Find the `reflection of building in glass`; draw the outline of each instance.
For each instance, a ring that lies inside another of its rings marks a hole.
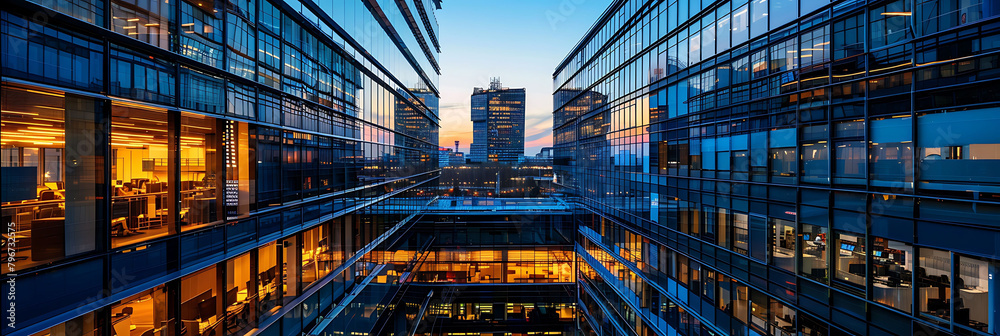
[[[1000,45],[997,41],[1000,10],[996,1],[951,2],[893,0],[867,3],[806,0],[614,3],[554,71],[554,166],[556,182],[580,199],[580,299],[587,312],[605,312],[607,320],[583,319],[584,332],[592,334],[838,335],[843,334],[994,334],[998,332],[997,246],[1000,214],[1000,150],[997,61]]]
[[[561,89],[555,92],[553,96],[553,102],[556,109],[553,115],[553,140],[552,163],[557,183],[566,186],[572,186],[576,184],[572,168],[577,164],[576,156],[577,150],[576,141],[581,133],[591,136],[604,131],[607,126],[604,122],[606,112],[598,111],[590,120],[584,130],[577,130],[575,124],[570,122],[583,115],[604,105],[607,99],[606,95],[591,90]]]
[[[308,334],[322,323],[320,316],[336,316],[336,306],[386,268],[363,258],[403,233],[408,219],[429,203],[438,174],[438,51],[435,13],[441,1],[359,2],[246,0],[230,1],[10,1],[0,7],[0,62],[3,78],[0,87],[0,158],[3,271],[3,293],[16,293],[16,300],[3,299],[4,310],[16,304],[16,323],[3,323],[2,335],[115,335],[120,336]],[[375,322],[367,317],[323,330],[344,335],[370,331]]]
[[[509,88],[503,87],[498,79],[494,79],[488,89],[475,88],[471,98],[471,118],[473,122],[473,140],[470,150],[469,161],[474,163],[497,162],[508,164],[516,164],[524,152],[525,88]]]

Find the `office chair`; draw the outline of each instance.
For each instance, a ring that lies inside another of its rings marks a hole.
[[[51,200],[56,199],[56,195],[55,191],[51,190],[45,190],[41,192],[39,196],[39,200],[43,201],[46,200]]]
[[[37,219],[41,219],[54,217],[53,214],[54,208],[50,207],[46,207],[38,210]]]
[[[948,285],[950,285],[949,277],[946,275],[941,275],[940,278],[942,283],[947,286]]]

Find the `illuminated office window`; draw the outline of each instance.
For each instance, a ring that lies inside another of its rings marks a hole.
[[[113,191],[112,200],[112,209],[110,214],[112,245],[117,247],[131,244],[175,233],[173,207],[174,196],[171,191],[171,177],[175,171],[171,165],[173,155],[170,147],[177,145],[169,140],[168,112],[139,105],[116,103],[112,108],[111,158]]]
[[[219,275],[216,266],[211,266],[203,270],[184,277],[180,281],[180,322],[181,334],[192,335],[218,335],[222,333],[224,317],[227,307],[225,303],[226,298],[218,287]]]
[[[0,163],[5,187],[0,202],[4,223],[14,223],[4,234],[4,248],[12,248],[11,263],[19,270],[63,259],[70,256],[98,249],[96,233],[98,229],[97,223],[105,217],[98,195],[103,185],[99,176],[103,175],[104,146],[107,140],[98,128],[100,103],[91,99],[38,88],[4,86],[2,90],[2,106],[0,136]],[[6,246],[8,239],[17,239],[16,246]],[[91,144],[84,147],[80,143]]]
[[[915,263],[913,246],[909,244],[883,238],[874,238],[871,254],[872,254],[872,300],[908,313],[912,311],[913,300],[912,271]]]
[[[226,123],[222,120],[193,113],[182,112],[180,119],[181,123],[180,144],[180,193],[181,205],[179,218],[184,231],[226,219],[223,211],[226,200],[225,196],[228,181],[222,166],[227,158],[229,148],[225,146],[226,134]]]
[[[827,281],[827,270],[828,264],[827,257],[828,229],[822,226],[806,224],[802,224],[801,240],[799,244],[802,252],[800,273],[811,277],[816,280]]]
[[[111,327],[115,335],[144,335],[165,336],[174,334],[174,311],[169,309],[172,299],[166,285],[161,285],[154,288],[129,297],[111,307]]]
[[[864,235],[853,234],[849,233],[838,233],[834,244],[831,248],[835,262],[835,280],[848,284],[862,290],[866,284],[866,247]]]
[[[954,278],[952,270],[954,266],[951,252],[923,247],[918,250],[919,254],[916,272],[917,288],[917,310],[921,318],[940,325],[946,325],[951,318],[951,282]]]

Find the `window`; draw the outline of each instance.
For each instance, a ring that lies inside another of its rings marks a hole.
[[[876,119],[871,121],[871,154],[871,184],[875,186],[888,187],[904,187],[909,189],[913,187],[913,171],[912,120],[908,115],[899,117]]]
[[[779,27],[794,20],[798,17],[798,4],[799,0],[770,0],[770,9],[769,13],[770,25],[773,29]]]
[[[796,241],[797,239],[795,227],[795,222],[786,220],[772,218],[770,228],[771,236],[770,251],[770,264],[791,272],[795,272]]]
[[[835,156],[834,167],[834,183],[843,184],[865,184],[864,180],[866,176],[865,149],[865,145],[863,141],[837,141],[834,147]]]
[[[260,19],[261,27],[276,35],[281,35],[281,19],[282,15],[279,9],[266,0],[262,0],[260,3]]]
[[[750,15],[751,19],[750,24],[750,38],[754,38],[768,32],[768,4],[769,0],[750,0]]]
[[[223,121],[195,113],[181,112],[180,154],[181,178],[180,182],[181,202],[180,216],[183,232],[225,219],[224,218],[226,176],[221,166],[228,155],[227,148],[221,146],[226,140]]]
[[[910,25],[910,19],[912,15],[912,11],[910,1],[904,0],[897,0],[875,8],[871,10],[869,15],[870,21],[871,43],[870,48],[876,48],[907,40],[913,37]]]
[[[834,22],[833,27],[833,37],[832,41],[833,47],[833,59],[838,60],[852,56],[859,55],[865,52],[864,46],[865,42],[864,33],[864,15],[862,14]]]
[[[732,249],[731,228],[731,218],[729,210],[721,207],[717,209],[717,213],[715,219],[718,224],[718,229],[717,233],[718,239],[718,245],[728,249]]]
[[[219,278],[216,266],[211,266],[203,270],[182,278],[180,282],[180,314],[181,326],[188,334],[197,335],[222,335],[223,319],[219,318],[224,315],[228,307],[224,305],[226,297],[218,287]]]
[[[873,239],[872,258],[872,300],[905,312],[911,312],[912,306],[912,271],[914,262],[913,247],[909,244],[877,237]]]
[[[801,42],[799,48],[801,59],[801,66],[806,67],[816,64],[821,64],[830,60],[830,46],[829,26],[826,25],[812,30],[801,35]]]
[[[958,263],[957,268],[959,272],[955,279],[955,293],[959,294],[955,298],[955,309],[954,319],[956,324],[982,332],[990,332],[991,328],[993,307],[994,302],[991,298],[991,292],[993,277],[997,270],[994,262],[972,257],[958,256]]]
[[[825,184],[830,182],[829,177],[828,142],[828,126],[824,124],[803,126],[803,132],[801,145],[802,159],[802,181],[810,183],[821,183]]]
[[[2,46],[4,76],[11,76],[92,91],[101,91],[103,86],[103,48],[99,41],[58,29],[51,25],[41,25],[7,12],[1,13],[3,29]]]
[[[806,16],[816,10],[828,4],[829,4],[829,0],[801,0],[799,10],[800,16]]]
[[[180,76],[182,91],[180,105],[183,107],[200,111],[219,114],[225,113],[225,86],[222,78],[214,76],[186,67],[181,67],[180,72]]]
[[[110,65],[110,94],[122,97],[162,104],[173,104],[176,96],[175,91],[176,76],[174,63],[151,56],[137,54],[114,44],[111,50]]]
[[[701,61],[702,57],[702,53],[701,46],[702,46],[701,39],[701,32],[696,32],[692,34],[688,40],[689,45],[688,49],[689,53],[688,61],[689,59],[689,65],[697,63]]]
[[[768,332],[769,310],[769,298],[766,294],[752,288],[749,289],[750,305],[750,324],[751,334],[764,335],[768,335],[772,333]]]
[[[750,249],[749,215],[736,213],[733,216],[733,220],[732,224],[733,228],[733,250],[738,253],[749,256]]]
[[[745,5],[738,8],[732,13],[732,45],[737,46],[749,40],[749,5]]]
[[[702,206],[702,210],[701,215],[703,216],[702,221],[702,239],[712,243],[716,242],[718,226],[716,219],[717,218],[717,214],[714,207],[708,206]]]
[[[250,24],[243,20],[235,14],[229,13],[227,16],[227,45],[228,49],[226,52],[229,62],[229,72],[251,80],[255,79],[254,74],[256,65],[254,60],[254,56],[257,52],[255,31]]]
[[[174,33],[171,20],[174,13],[173,7],[176,2],[165,0],[111,0],[112,24],[113,31],[150,44],[169,51],[171,38]]]
[[[770,50],[770,71],[773,73],[777,73],[797,68],[798,52],[795,47],[795,39],[790,39],[788,40],[771,45]]]
[[[119,335],[143,334],[149,332],[153,335],[172,335],[174,327],[174,311],[168,308],[172,306],[167,303],[172,300],[166,285],[161,285],[151,289],[147,290],[123,300],[111,307],[111,326],[114,334]]]
[[[4,245],[4,249],[12,248],[9,262],[21,270],[97,249],[97,224],[105,219],[101,208],[107,205],[99,195],[104,186],[100,177],[104,175],[104,147],[107,141],[95,120],[103,108],[101,103],[91,99],[33,87],[3,86],[0,101],[2,105],[0,135],[3,145],[0,150],[0,170],[4,180],[4,189],[0,198],[4,223],[13,223],[13,238],[4,230],[4,243],[9,238],[18,239],[16,246]],[[93,146],[77,146],[80,142]]]
[[[255,261],[250,252],[241,255],[226,261],[226,275],[224,304],[227,335],[241,335],[256,327],[257,303],[259,293],[256,289],[256,283],[257,277],[252,272]]]
[[[736,288],[733,303],[732,315],[743,324],[748,324],[750,295],[749,294],[750,289],[746,286],[734,281],[735,286]]]
[[[1000,171],[1000,134],[990,127],[1000,122],[997,108],[981,109],[947,113],[925,114],[917,117],[917,143],[920,160],[918,166],[921,179],[921,188],[959,191],[974,190],[1000,184],[1000,178],[993,172]],[[960,138],[954,134],[963,134]]]
[[[923,319],[939,324],[946,325],[951,315],[951,307],[950,296],[953,264],[951,252],[929,248],[919,248],[919,260],[916,277],[918,288],[917,297],[919,301],[918,311]]]
[[[230,82],[227,85],[227,107],[226,112],[231,115],[235,115],[252,119],[256,118],[255,108],[256,98],[256,89],[251,86],[246,86]]]
[[[137,105],[115,104],[112,108],[112,122],[111,146],[113,195],[112,193],[111,226],[112,244],[115,248],[175,233],[174,195],[169,188],[174,181],[169,178],[176,172],[170,164],[171,147],[178,145],[170,140],[170,128],[166,111]]]
[[[181,17],[180,52],[184,55],[195,60],[217,68],[222,68],[223,51],[221,45],[223,39],[222,32],[222,19],[218,13],[223,1],[207,1],[199,2],[197,7],[189,1],[180,1]]]
[[[927,35],[953,27],[978,21],[986,17],[996,16],[1000,11],[994,6],[990,6],[991,2],[979,0],[957,1],[927,0],[917,0],[916,6],[918,15],[914,17],[915,22],[917,26],[917,33],[921,36]]]
[[[866,247],[864,235],[849,233],[838,233],[836,243],[832,247],[835,260],[836,280],[841,283],[849,285],[851,288],[863,290],[866,284]]]
[[[828,229],[823,226],[803,224],[800,244],[802,253],[800,274],[807,276],[816,280],[827,282],[827,243]]]
[[[257,165],[257,176],[270,176],[273,178],[257,179],[257,209],[262,209],[268,206],[281,204],[281,168],[282,158],[281,145],[282,139],[280,130],[263,127],[256,127]]]
[[[277,255],[278,243],[272,242],[257,249],[257,271],[259,306],[259,321],[263,320],[272,315],[276,310],[284,304],[278,291],[282,268],[277,267]]]
[[[770,165],[770,175],[773,182],[782,183],[796,183],[797,170],[796,141],[797,133],[795,128],[789,128],[787,129],[769,131],[770,143],[769,155]]]
[[[76,18],[92,24],[103,25],[104,13],[104,1],[80,0],[42,0],[36,2],[42,5]]]
[[[752,78],[757,79],[762,78],[768,74],[767,50],[761,50],[753,54],[750,60],[751,64]]]
[[[715,56],[717,51],[716,46],[716,28],[714,22],[709,22],[711,23],[706,23],[705,27],[702,31],[701,38],[701,47],[702,51],[703,59],[708,59]],[[724,51],[726,47],[720,47]],[[726,41],[728,43],[728,35]]]
[[[796,333],[795,323],[796,319],[796,311],[791,307],[783,304],[779,301],[770,298],[771,307],[770,305],[770,324],[772,329],[774,330],[773,335],[795,335]]]
[[[744,57],[737,59],[731,63],[731,67],[733,72],[733,76],[732,80],[734,84],[744,83],[749,81],[751,73],[750,72],[749,57],[745,56]]]

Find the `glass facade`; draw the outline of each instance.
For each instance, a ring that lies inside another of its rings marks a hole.
[[[3,178],[2,209],[5,264],[3,307],[16,306],[16,323],[3,323],[3,335],[292,335],[315,328],[321,311],[331,311],[334,298],[342,298],[377,268],[370,254],[385,250],[385,241],[400,234],[400,227],[428,203],[438,176],[438,47],[435,15],[441,1],[334,2],[250,0],[219,1],[105,0],[9,1],[0,10],[0,109],[0,167]]]
[[[579,324],[587,334],[692,335],[825,335],[996,334],[999,298],[993,289],[1000,208],[994,163],[999,139],[990,128],[998,124],[998,56],[1000,52],[1000,4],[996,1],[854,1],[792,0],[660,1],[615,1],[554,72],[554,176],[578,203],[578,282],[581,308],[591,315]]]

